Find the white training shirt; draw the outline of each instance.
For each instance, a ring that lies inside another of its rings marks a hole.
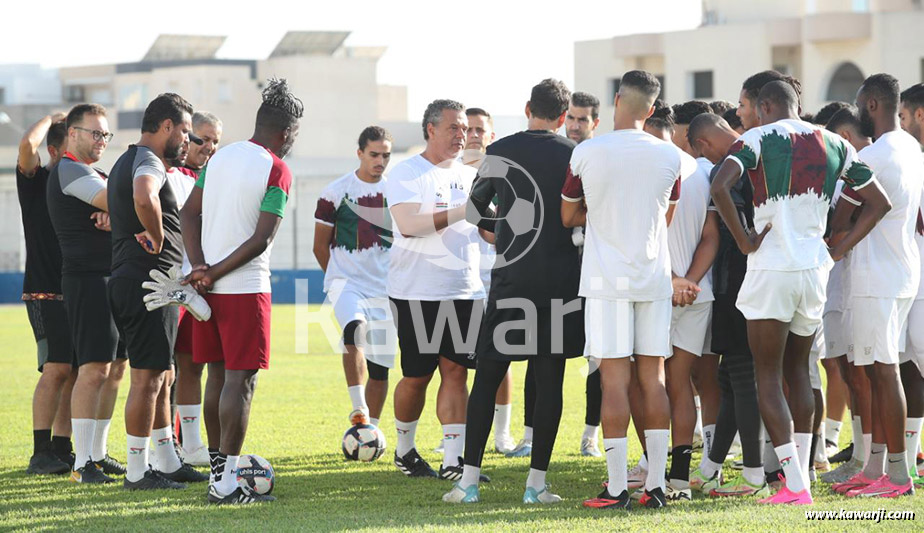
[[[668,245],[672,272],[681,277],[686,276],[701,238],[711,197],[709,176],[713,165],[708,159],[701,157],[690,163],[693,158],[684,152],[681,156],[687,166],[695,163],[697,169],[690,174],[683,176],[681,188],[682,193],[673,213],[672,221],[668,228]],[[694,303],[712,302],[714,298],[712,287],[712,273],[710,268],[698,283],[701,290]]]
[[[182,209],[185,204],[195,185],[197,178],[191,170],[176,167],[172,167],[166,174],[166,179],[175,195],[178,209]],[[183,248],[182,273],[187,276],[191,271],[191,265],[188,259],[184,246]]]
[[[335,228],[330,248],[330,257],[324,277],[324,292],[329,291],[334,280],[344,280],[368,297],[384,297],[389,266],[389,252],[392,236],[392,222],[385,199],[387,177],[383,176],[379,181],[372,183],[361,180],[354,171],[339,178],[326,186],[320,194],[315,215],[315,222]]]
[[[291,174],[286,164],[268,149],[252,141],[239,141],[217,150],[200,174],[195,186],[203,188],[202,213],[202,247],[207,264],[213,265],[223,260],[253,235],[261,212],[267,212],[283,217],[292,179]],[[222,294],[238,294],[271,293],[269,266],[272,242],[260,255],[214,283],[211,293]]]
[[[387,295],[396,299],[432,301],[484,299],[485,293],[480,274],[480,238],[476,227],[463,219],[435,233],[420,237],[403,237],[396,222],[387,281]],[[419,203],[421,214],[430,214],[464,205],[467,201],[477,170],[456,161],[448,161],[438,166],[432,164],[419,154],[396,165],[390,173],[386,189],[387,202],[390,207],[403,203]]]
[[[839,261],[835,262],[831,270],[830,269],[826,293],[827,297],[824,310],[824,313],[833,312],[843,312],[848,308],[849,296],[848,290],[849,282],[848,266],[850,259],[849,255]],[[836,206],[843,193],[844,183],[842,180],[838,180],[832,202],[832,208]]]
[[[681,151],[676,147],[641,130],[616,130],[585,141],[574,149],[562,194],[563,201],[577,202],[584,198],[587,206],[587,220],[579,296],[609,300],[652,301],[671,298],[672,289],[666,218],[669,203],[676,202],[680,195],[681,179]]]
[[[922,166],[920,145],[912,136],[900,129],[882,135],[871,145],[861,150],[859,156],[873,171],[891,203],[893,207],[851,252],[851,297],[908,298],[917,296],[921,274],[919,247],[915,240],[917,220],[924,186],[924,166]],[[842,198],[859,205],[858,197],[848,193]]]

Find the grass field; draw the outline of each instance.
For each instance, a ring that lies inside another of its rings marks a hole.
[[[817,502],[811,510],[917,510],[916,522],[807,522],[803,508],[766,508],[752,501],[699,499],[658,511],[601,512],[582,508],[582,499],[596,495],[606,474],[603,459],[581,457],[578,451],[584,411],[582,360],[570,361],[565,380],[565,411],[549,475],[554,491],[565,499],[559,506],[529,507],[520,504],[529,459],[507,459],[494,453],[486,456],[483,470],[494,482],[482,486],[482,503],[464,507],[442,504],[440,497],[451,485],[439,480],[410,480],[399,474],[391,462],[392,447],[376,464],[345,462],[339,448],[350,408],[338,355],[332,354],[317,328],[309,330],[309,355],[295,353],[295,306],[274,306],[271,370],[261,373],[244,452],[261,454],[272,462],[278,475],[274,503],[243,508],[216,508],[206,504],[204,484],[177,492],[129,493],[117,485],[95,487],[70,485],[63,477],[35,477],[24,474],[31,451],[31,396],[36,379],[34,343],[23,306],[0,306],[0,344],[3,348],[2,373],[7,376],[0,397],[0,530],[188,530],[447,531],[650,531],[654,530],[717,531],[783,531],[806,528],[833,531],[885,528],[921,531],[924,527],[924,496],[888,501],[848,501],[832,494],[820,483],[814,487]],[[417,435],[420,451],[435,467],[440,459],[431,451],[441,437],[435,414],[435,385],[432,389]],[[125,460],[124,406],[125,382],[113,422],[109,448],[114,457]],[[390,442],[395,439],[390,395],[381,424]],[[522,394],[514,398],[514,437],[521,436]],[[630,437],[630,459],[636,459],[641,452],[633,433]],[[521,387],[525,366],[515,365],[515,382]],[[849,423],[841,437],[849,440]],[[391,386],[397,382],[398,374],[393,372]]]

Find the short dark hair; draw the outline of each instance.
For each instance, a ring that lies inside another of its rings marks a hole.
[[[730,102],[723,100],[715,100],[715,101],[708,103],[714,114],[721,116],[729,110],[735,108],[734,104]]]
[[[75,105],[69,112],[66,119],[66,127],[69,128],[81,123],[85,115],[106,116],[106,110],[102,105],[89,103]]]
[[[599,115],[600,102],[598,98],[588,92],[577,91],[572,94],[571,100],[571,104],[577,107],[591,107],[591,116],[595,121]]]
[[[816,124],[815,120],[816,120],[815,116],[811,113],[804,113],[799,117],[801,121],[807,122],[812,124]]]
[[[671,106],[667,105],[663,100],[658,99],[653,104],[654,110],[651,116],[646,119],[645,125],[656,129],[669,131],[673,129],[675,122],[674,113]]]
[[[358,139],[358,146],[361,151],[367,147],[368,143],[384,140],[389,142],[393,142],[393,138],[389,132],[383,128],[378,126],[367,126],[361,133]]]
[[[719,126],[723,124],[731,129],[731,126],[719,115],[711,113],[703,113],[695,117],[690,123],[687,132],[687,139],[690,145],[694,145],[696,140],[702,136],[709,127]]]
[[[459,102],[448,99],[437,99],[430,103],[426,108],[422,122],[423,135],[425,140],[429,140],[429,135],[426,128],[428,124],[438,125],[441,119],[444,110],[465,111],[465,106]]]
[[[889,110],[897,110],[900,96],[900,84],[896,78],[886,73],[880,73],[869,76],[861,85],[860,92],[876,99],[880,104],[884,104]]]
[[[650,98],[655,98],[661,92],[661,85],[657,78],[652,74],[646,71],[640,70],[632,70],[624,74],[620,82],[620,89],[627,87],[637,90],[644,94]]]
[[[67,125],[65,120],[59,120],[59,121],[52,123],[47,133],[46,142],[47,146],[51,146],[59,148],[63,145],[67,137]]]
[[[683,125],[689,125],[696,116],[706,113],[712,114],[713,110],[709,104],[703,101],[694,100],[680,104],[676,104],[672,107],[674,114],[674,120],[676,124]]]
[[[834,113],[825,126],[829,131],[837,133],[837,130],[845,126],[852,126],[858,131],[860,131],[860,122],[858,117],[856,108],[852,106],[841,109]]]
[[[757,101],[758,105],[767,102],[771,102],[781,107],[794,109],[798,108],[799,102],[799,97],[791,85],[783,80],[778,80],[767,83],[761,89]]]
[[[766,70],[753,75],[746,79],[742,86],[743,89],[750,100],[756,101],[762,88],[768,83],[775,81],[783,81],[790,85],[798,96],[801,98],[802,86],[798,79],[783,74],[774,70]]]
[[[270,78],[262,92],[262,102],[257,112],[256,121],[256,126],[272,131],[281,131],[293,127],[304,114],[304,104],[289,90],[286,78]]]
[[[566,112],[571,98],[571,92],[564,83],[559,80],[549,78],[543,80],[532,88],[529,104],[531,113],[535,116],[541,119],[552,120],[559,118],[562,114]]]
[[[843,109],[853,107],[852,105],[846,102],[836,101],[827,104],[820,109],[815,115],[814,119],[816,124],[821,125],[826,125],[837,112]]]
[[[162,122],[169,119],[176,125],[182,122],[184,112],[190,114],[190,119],[193,112],[193,106],[182,97],[174,93],[164,93],[159,95],[149,103],[144,113],[141,126],[141,132],[156,133],[159,129]]]
[[[911,111],[915,111],[919,108],[924,107],[924,83],[918,83],[920,84],[913,85],[901,93],[900,97],[903,104],[908,107]]]
[[[482,108],[472,107],[467,108],[465,112],[467,117],[476,116],[482,116],[486,118],[488,123],[489,123],[493,129],[493,117],[487,111]]]
[[[722,118],[726,121],[731,128],[736,130],[737,129],[743,127],[740,118],[737,114],[737,109],[736,107],[729,110],[722,114]]]

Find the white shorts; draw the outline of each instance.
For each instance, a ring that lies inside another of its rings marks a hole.
[[[811,336],[821,324],[826,298],[825,294],[829,270],[826,265],[812,269],[796,271],[751,270],[746,273],[736,304],[747,320],[771,319],[790,324],[789,331],[800,336]]]
[[[899,364],[899,352],[904,351],[904,334],[909,313],[914,302],[914,298],[886,298],[854,297],[851,301],[852,325],[851,329],[852,361],[855,366],[867,366],[876,362],[884,364]]]
[[[672,346],[693,354],[698,357],[702,355],[705,345],[707,334],[711,324],[712,302],[703,302],[684,307],[672,307],[670,338]]]
[[[587,298],[585,305],[585,346],[584,353],[586,357],[602,359],[623,358],[638,355],[667,357],[672,353],[670,337],[672,308],[671,299],[641,302],[634,302],[626,300],[607,300]]]
[[[819,368],[819,361],[824,358],[826,344],[825,343],[825,332],[823,327],[820,327],[816,333],[812,347],[810,351],[809,364],[809,372],[811,385],[813,389],[822,389],[822,383]]]
[[[390,369],[394,367],[395,356],[397,344],[397,335],[388,298],[384,296],[378,297],[367,296],[348,284],[338,294],[328,293],[328,300],[333,306],[335,316],[342,330],[349,323],[356,320],[365,322],[367,331],[367,337],[364,347],[364,356],[367,360]],[[342,338],[340,348],[344,350]]]
[[[846,355],[849,342],[849,311],[830,311],[824,314],[823,321],[823,325],[825,341],[825,349],[823,358],[834,358]]]
[[[914,362],[924,378],[924,300],[915,300],[909,313],[907,320],[905,349],[901,352],[899,357],[900,363]]]
[[[704,339],[704,344],[702,352],[702,355],[707,355],[716,356],[712,349],[712,337],[713,317],[711,312],[710,314],[710,318],[706,329],[706,333]],[[709,304],[712,309],[712,307],[714,302],[710,302]]]

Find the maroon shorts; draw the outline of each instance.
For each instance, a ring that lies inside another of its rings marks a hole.
[[[212,314],[210,320],[204,322],[194,321],[193,330],[193,361],[200,364],[216,362],[224,362],[226,370],[249,370],[268,369],[270,354],[271,293],[252,293],[250,294],[207,294],[205,298],[211,308]]]
[[[174,353],[193,354],[193,330],[196,319],[187,311],[185,307],[180,306],[180,316],[175,345],[174,349]]]

